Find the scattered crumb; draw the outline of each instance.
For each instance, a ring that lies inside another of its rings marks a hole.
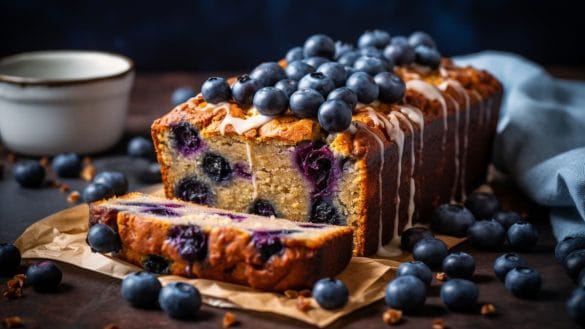
[[[481,308],[481,314],[485,316],[491,316],[495,314],[496,314],[496,309],[494,305],[489,303],[485,304],[483,304]]]
[[[447,327],[444,320],[441,318],[434,318],[432,322],[432,329],[446,329]]]
[[[120,329],[120,328],[117,324],[111,323],[103,327],[103,329]]]
[[[80,174],[80,177],[84,180],[88,182],[91,182],[95,176],[96,174],[96,170],[94,166],[90,163],[86,165],[85,165],[82,170]]]
[[[306,312],[311,309],[311,304],[310,300],[301,295],[300,294],[297,298],[296,305],[297,309],[298,309],[303,312]]]
[[[2,291],[3,296],[9,299],[14,299],[22,297],[23,293],[22,294],[22,289],[24,286],[27,277],[23,274],[18,274],[11,279],[7,281],[6,286]]]
[[[49,187],[54,188],[58,188],[60,185],[61,184],[57,181],[53,179],[49,179],[48,181],[47,179],[47,183]]]
[[[6,158],[8,163],[13,164],[16,162],[17,158],[15,154],[10,152],[11,153],[8,153]]]
[[[15,328],[22,327],[24,324],[21,318],[17,316],[10,316],[12,317],[7,317],[2,320],[2,323],[5,328]]]
[[[293,290],[286,290],[285,292],[284,290],[284,295],[289,298],[292,299],[294,299],[298,297],[299,293],[297,291]]]
[[[436,280],[437,280],[442,282],[447,280],[448,276],[447,277],[446,273],[442,272],[437,272],[435,276]]]
[[[40,165],[46,168],[49,166],[49,158],[47,157],[42,157],[39,161]]]
[[[225,329],[234,326],[238,324],[238,321],[235,316],[232,312],[226,312],[224,315],[222,322],[222,327]]]
[[[299,291],[299,295],[300,295],[304,297],[311,297],[312,295],[312,294],[311,290],[307,289],[306,289]]]
[[[61,183],[59,187],[59,191],[65,193],[65,192],[69,192],[71,190],[70,186],[64,183]]]
[[[92,161],[90,157],[89,156],[85,156],[82,160],[82,163],[84,166],[92,164]]]
[[[80,199],[80,193],[77,191],[73,191],[68,195],[67,200],[70,203],[77,203]]]
[[[402,319],[402,311],[394,309],[389,309],[383,313],[383,317],[382,318],[384,323],[388,325],[392,325],[400,323]]]

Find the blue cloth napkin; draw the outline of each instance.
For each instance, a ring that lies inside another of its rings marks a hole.
[[[496,76],[504,85],[504,95],[497,136],[494,145],[493,160],[497,168],[509,174],[526,194],[537,203],[549,207],[551,224],[555,237],[560,240],[569,235],[585,235],[585,82],[556,79],[552,77],[540,66],[522,57],[508,53],[488,51],[455,58],[455,62],[462,65],[469,65],[487,70]]]

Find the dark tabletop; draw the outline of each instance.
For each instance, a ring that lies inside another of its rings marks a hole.
[[[434,280],[424,310],[417,315],[407,315],[398,328],[431,328],[433,319],[442,318],[449,328],[571,328],[576,327],[569,318],[565,309],[565,301],[574,286],[553,256],[555,242],[548,223],[546,210],[534,204],[518,191],[510,179],[503,177],[494,185],[494,189],[503,202],[505,208],[521,212],[537,225],[540,231],[538,247],[532,252],[522,254],[530,266],[540,272],[543,280],[543,290],[538,300],[522,300],[514,298],[494,276],[492,268],[493,261],[503,252],[489,252],[472,250],[467,242],[455,249],[470,252],[474,256],[477,264],[475,279],[480,290],[480,303],[493,303],[498,313],[489,318],[478,314],[451,313],[445,310],[438,296],[440,283]],[[0,321],[7,316],[21,316],[27,328],[102,328],[112,322],[122,329],[137,328],[220,328],[223,316],[227,310],[204,306],[198,320],[180,321],[170,319],[161,311],[133,309],[120,296],[120,280],[77,268],[71,265],[59,263],[64,275],[60,291],[50,294],[40,294],[26,287],[24,298],[9,300],[0,296]],[[144,161],[128,158],[125,154],[125,145],[130,137],[139,134],[147,136],[149,126],[153,119],[167,112],[170,108],[170,94],[174,88],[185,85],[197,86],[210,74],[163,73],[137,74],[131,103],[126,136],[118,145],[108,152],[91,156],[98,172],[105,169],[124,171],[130,179],[130,189],[134,190],[145,186],[135,178],[136,167],[147,165]],[[27,226],[46,216],[72,205],[66,201],[67,194],[55,188],[26,189],[18,187],[10,175],[11,163],[5,162],[4,178],[0,179],[0,242],[12,241],[18,237]],[[384,327],[382,314],[386,308],[382,300],[336,321],[330,328],[348,327],[364,329]],[[305,323],[269,314],[236,310],[232,310],[242,328],[307,327]],[[87,184],[81,180],[64,179],[74,189],[80,189]],[[559,69],[560,75],[575,77],[573,73]],[[0,285],[7,281],[0,277]]]

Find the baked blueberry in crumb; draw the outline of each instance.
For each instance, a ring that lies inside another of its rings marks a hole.
[[[196,154],[204,145],[202,141],[199,136],[198,130],[188,122],[181,122],[171,127],[172,137],[174,141],[175,147],[183,156],[190,156]]]
[[[331,150],[325,145],[314,143],[309,143],[298,146],[293,154],[293,158],[298,168],[306,179],[311,183],[312,187],[311,196],[316,197],[330,196],[336,186],[336,182],[340,174],[340,164],[335,158]]]
[[[162,256],[153,254],[149,254],[142,259],[142,266],[145,271],[157,274],[168,274],[170,271],[170,261]]]
[[[232,176],[232,169],[230,163],[223,157],[214,153],[206,153],[203,157],[201,165],[202,169],[209,178],[215,182],[221,182],[229,180]]]
[[[195,177],[186,177],[177,184],[174,191],[174,195],[178,198],[185,201],[189,201],[194,203],[206,205],[213,205],[213,195],[211,190],[208,185],[200,181]]]
[[[315,200],[311,209],[310,217],[309,221],[313,223],[322,223],[336,225],[343,225],[340,215],[334,206],[328,201],[320,199]]]
[[[255,231],[252,235],[252,242],[260,254],[260,258],[265,262],[274,255],[281,253],[284,247],[280,238],[282,232],[276,231]]]
[[[249,213],[268,217],[273,216],[277,217],[276,211],[275,210],[273,206],[268,200],[262,199],[258,199],[251,205],[248,211]]]
[[[204,259],[207,254],[207,237],[200,227],[191,223],[190,225],[178,225],[171,227],[168,233],[168,238],[169,243],[176,247],[179,254],[183,259],[190,263]]]

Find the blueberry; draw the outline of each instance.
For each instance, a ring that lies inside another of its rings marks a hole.
[[[205,153],[202,159],[201,164],[203,172],[213,181],[219,183],[231,179],[232,175],[232,169],[230,163],[223,157],[217,154],[213,153]]]
[[[127,146],[127,154],[132,157],[136,158],[155,159],[155,152],[153,144],[151,140],[138,135],[137,137],[132,138],[129,142]]]
[[[405,66],[414,63],[415,59],[415,53],[414,48],[407,44],[397,43],[393,42],[385,48],[383,52],[383,56],[389,61],[396,65]]]
[[[12,244],[0,243],[0,276],[10,276],[14,274],[18,270],[20,263],[21,259],[21,255],[19,249]]]
[[[353,50],[354,48],[352,44],[341,42],[343,41],[336,41],[335,44],[335,54],[334,58],[337,59],[338,59],[343,55]]]
[[[284,250],[284,245],[281,240],[279,234],[268,231],[258,231],[253,233],[251,242],[259,253],[261,259],[265,262],[269,260],[273,256],[279,254]]]
[[[15,179],[20,186],[29,188],[38,187],[43,183],[45,176],[45,169],[36,161],[31,160],[27,160],[15,164],[13,171],[13,175]]]
[[[385,31],[379,30],[373,30],[371,31],[366,31],[359,37],[358,42],[358,47],[361,48],[370,47],[374,47],[382,49],[388,44],[389,44],[391,39],[389,34]]]
[[[298,60],[289,63],[285,69],[286,76],[290,79],[298,81],[306,75],[315,72],[315,67],[312,66],[302,61]]]
[[[110,226],[103,224],[99,223],[90,227],[88,231],[87,238],[87,242],[91,248],[92,252],[98,252],[103,253],[116,252],[120,250],[121,246],[119,235]]]
[[[289,103],[290,108],[293,113],[297,116],[303,118],[313,118],[317,117],[318,110],[321,105],[324,101],[323,97],[320,93],[315,90],[311,89],[302,89],[293,93],[290,98]]]
[[[114,195],[119,196],[125,194],[128,190],[128,181],[126,177],[123,173],[119,172],[109,171],[105,171],[107,172],[102,172],[96,175],[93,180],[93,184],[102,184],[108,187],[112,190]]]
[[[582,287],[585,287],[585,268],[583,268],[579,273],[577,280],[577,284]]]
[[[424,32],[420,31],[416,31],[411,34],[408,39],[408,43],[414,48],[421,45],[432,48],[436,48],[436,46],[435,42],[432,37],[428,34]]]
[[[161,169],[160,164],[156,162],[155,162],[148,164],[145,168],[141,168],[139,172],[138,173],[138,179],[143,183],[150,184],[154,184],[162,182]]]
[[[462,237],[466,235],[469,227],[475,222],[475,218],[469,210],[461,206],[454,204],[443,204],[435,209],[431,218],[431,227],[437,232],[458,237]]]
[[[450,254],[443,260],[442,267],[442,271],[446,273],[449,278],[460,278],[469,279],[472,277],[475,270],[475,262],[473,257],[467,253],[463,252],[455,252]]]
[[[288,64],[294,61],[301,60],[304,58],[303,49],[302,47],[298,46],[290,49],[286,54],[285,58]]]
[[[415,48],[414,53],[415,51],[415,62],[420,65],[427,66],[433,69],[435,69],[439,67],[441,59],[441,54],[434,48],[430,48],[422,45]]]
[[[288,98],[297,90],[298,82],[294,80],[290,79],[285,79],[278,81],[275,85],[276,88],[282,90]]]
[[[388,71],[387,63],[376,57],[370,56],[360,56],[354,63],[353,67],[358,71],[364,72],[370,75],[370,76],[374,76],[379,73]]]
[[[575,281],[577,280],[579,273],[585,266],[585,249],[579,249],[572,252],[565,257],[563,265],[566,270],[568,275]]]
[[[514,249],[523,250],[529,250],[533,249],[536,244],[538,240],[538,232],[536,228],[531,223],[525,222],[519,222],[514,224],[508,229],[507,234],[507,238],[509,243]]]
[[[299,90],[302,89],[313,89],[317,91],[325,98],[335,87],[333,80],[332,80],[324,74],[320,72],[314,72],[303,77],[299,82],[298,86]]]
[[[190,156],[195,154],[202,148],[204,144],[200,137],[197,129],[188,122],[181,122],[171,126],[172,138],[174,142],[174,147],[184,156]]]
[[[159,255],[149,254],[142,259],[142,266],[144,270],[151,273],[160,274],[170,274],[170,267],[171,266],[170,261],[163,257]]]
[[[265,87],[261,89],[254,95],[253,102],[254,105],[261,114],[269,116],[276,116],[282,114],[287,111],[288,105],[288,100],[286,94],[281,90],[275,87]]]
[[[258,81],[259,85],[262,87],[273,86],[277,81],[287,78],[284,70],[278,63],[274,62],[266,62],[259,65],[250,73],[250,77]]]
[[[250,207],[248,211],[249,213],[268,217],[273,216],[277,217],[277,214],[275,209],[271,203],[267,200],[263,199],[259,199],[254,201],[254,202]]]
[[[501,205],[499,201],[494,194],[481,192],[473,192],[467,198],[464,205],[468,209],[474,214],[475,218],[479,220],[484,219],[489,219],[494,218],[498,211],[500,211]]]
[[[481,249],[486,249],[495,250],[500,248],[504,243],[506,236],[506,232],[499,222],[493,220],[483,220],[477,221],[470,226],[468,230],[468,235],[472,245],[476,248]]]
[[[115,196],[114,192],[111,187],[100,183],[92,183],[87,185],[82,192],[81,197],[84,202],[89,203],[109,198]]]
[[[309,222],[314,223],[318,223],[336,225],[341,225],[342,221],[338,212],[334,206],[330,202],[323,200],[319,199],[314,201],[311,209]]]
[[[354,64],[357,59],[362,56],[359,52],[355,51],[351,51],[344,54],[339,58],[337,62],[342,65],[347,66],[351,66],[352,68]]]
[[[419,278],[412,275],[406,275],[397,277],[388,284],[385,290],[385,302],[389,307],[399,309],[405,312],[412,313],[421,309],[425,302],[426,298],[426,286]]]
[[[440,295],[441,300],[447,307],[450,311],[465,312],[473,310],[477,304],[477,302],[479,295],[479,291],[476,285],[472,282],[468,280],[456,278],[457,279],[452,279],[446,282],[441,286]]]
[[[541,288],[541,278],[538,272],[530,268],[520,266],[512,269],[506,274],[505,281],[505,287],[516,297],[526,299],[536,298],[540,292]]]
[[[511,270],[516,267],[523,267],[527,266],[526,261],[519,255],[515,253],[507,253],[500,256],[495,260],[493,268],[496,275],[500,281],[504,282],[507,273]]]
[[[382,72],[375,75],[374,80],[379,88],[379,94],[378,98],[383,102],[388,103],[394,103],[400,101],[403,97],[406,90],[406,85],[402,79],[396,75],[392,73],[388,72]]]
[[[304,63],[313,67],[316,68],[325,63],[329,62],[329,60],[327,58],[316,56],[312,57],[306,58],[303,60]]]
[[[60,177],[65,177],[74,178],[79,177],[80,172],[82,168],[82,163],[80,157],[75,153],[63,153],[55,156],[52,161],[52,168],[55,173]]]
[[[257,81],[246,74],[245,74],[238,77],[232,87],[232,95],[235,101],[241,106],[247,106],[252,105],[253,97],[257,90],[260,89],[260,85]]]
[[[53,262],[49,261],[43,261],[36,263],[29,266],[26,272],[26,280],[27,284],[33,286],[34,289],[39,292],[48,292],[55,291],[60,283],[62,279],[62,272]]]
[[[323,64],[318,67],[317,72],[320,72],[331,79],[336,87],[344,86],[347,78],[347,73],[343,65],[335,62],[328,62]]]
[[[390,44],[395,44],[408,45],[408,38],[402,35],[398,35],[391,38]]]
[[[563,263],[567,255],[576,250],[581,249],[585,249],[585,236],[568,236],[558,243],[555,248],[555,257],[559,263]]]
[[[132,306],[144,308],[152,308],[157,306],[158,297],[162,287],[156,276],[147,272],[137,272],[127,275],[123,280],[121,286],[121,291],[122,297],[132,305]]]
[[[345,306],[349,299],[349,292],[345,284],[339,280],[331,278],[324,278],[317,281],[313,287],[312,292],[313,297],[322,308],[329,310],[339,309]]]
[[[419,241],[424,238],[434,238],[433,233],[428,229],[424,227],[412,227],[402,232],[401,239],[400,248],[405,251],[412,252],[415,244]]]
[[[328,94],[327,100],[339,100],[345,102],[352,111],[354,110],[357,104],[357,96],[355,92],[354,92],[350,89],[346,87],[341,87],[336,89],[335,89]]]
[[[348,65],[344,66],[344,68],[346,72],[346,74],[348,77],[357,72],[359,72],[352,67],[354,66],[346,66]]]
[[[389,65],[383,55],[383,53],[380,49],[373,47],[364,47],[366,48],[361,48],[357,51],[361,56],[372,57],[376,58],[383,61],[387,67]]]
[[[499,211],[494,215],[494,219],[500,223],[504,228],[506,230],[508,230],[511,225],[515,223],[520,222],[523,220],[521,216],[516,212],[512,211]]]
[[[208,205],[208,206],[212,205],[214,201],[214,197],[213,193],[208,185],[200,181],[195,177],[186,177],[179,182],[176,186],[174,190],[174,195],[181,200],[188,201],[199,204]]]
[[[172,226],[169,230],[167,239],[170,244],[175,247],[178,253],[183,259],[189,263],[191,263],[205,259],[207,252],[207,237],[201,228],[194,224],[186,224],[182,225],[178,225]]]
[[[585,327],[585,287],[578,287],[572,292],[567,300],[566,305],[567,310],[572,320],[582,327]]]
[[[427,265],[420,261],[412,261],[406,262],[400,264],[398,268],[396,273],[396,277],[408,275],[412,275],[420,279],[426,286],[430,286],[432,279],[432,273],[430,269]]]
[[[319,108],[318,113],[318,120],[321,127],[329,132],[340,132],[348,129],[351,123],[352,119],[352,109],[344,102],[340,100],[328,100],[323,103]]]
[[[214,104],[224,102],[229,100],[231,96],[231,91],[230,87],[228,83],[224,78],[218,77],[209,77],[203,84],[201,88],[201,92],[206,102]]]
[[[171,95],[171,103],[173,106],[177,106],[187,101],[191,98],[196,96],[196,93],[194,89],[190,87],[180,87],[174,90],[172,94]]]
[[[350,89],[356,93],[359,102],[366,104],[370,103],[377,99],[379,94],[379,88],[372,77],[366,73],[362,72],[356,72],[347,79],[346,86]]]
[[[318,56],[330,59],[334,58],[335,52],[336,50],[334,41],[329,37],[325,35],[319,34],[310,36],[304,43],[303,52],[306,59],[313,56]]]
[[[158,301],[161,308],[171,317],[181,319],[192,318],[196,316],[201,308],[202,299],[198,290],[193,286],[189,284],[181,282],[172,282],[162,288],[158,297]]]
[[[441,266],[444,259],[448,253],[447,247],[443,241],[433,238],[424,238],[419,241],[414,245],[412,253],[415,260],[421,261],[432,269],[438,268]]]

